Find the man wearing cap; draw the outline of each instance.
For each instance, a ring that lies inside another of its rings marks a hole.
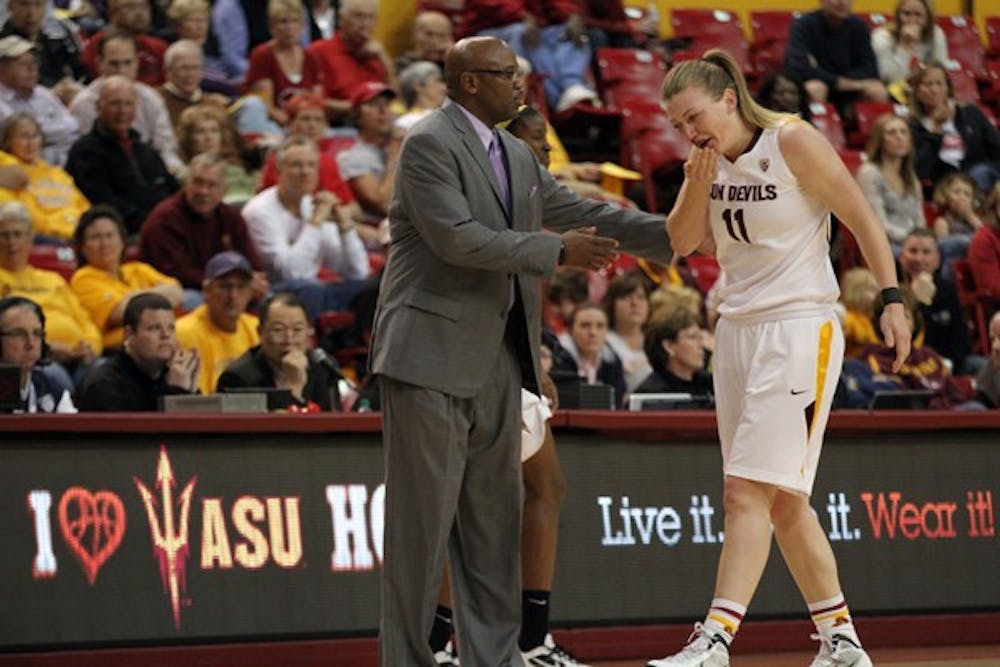
[[[360,84],[371,81],[384,83],[395,89],[396,84],[393,64],[381,42],[372,38],[378,17],[378,0],[342,0],[339,13],[339,30],[332,38],[314,42],[308,47],[309,52],[317,56],[323,65],[324,89],[328,114],[334,117],[342,117],[349,113],[353,107],[351,96]]]
[[[39,77],[41,85],[51,89],[60,100],[67,104],[82,87],[86,72],[80,57],[81,49],[77,34],[77,29],[72,23],[60,19],[49,13],[49,0],[8,0],[7,6],[9,13],[6,21],[0,29],[0,38],[12,35],[17,35],[35,44],[39,62]]]
[[[315,142],[302,136],[294,136],[285,140],[277,150],[278,184],[258,194],[245,205],[242,212],[252,239],[266,268],[275,291],[292,291],[301,299],[312,320],[322,311],[347,309],[363,286],[370,269],[367,253],[357,231],[351,210],[332,193],[325,190],[317,191],[319,154]],[[343,279],[336,282],[322,282],[317,278],[321,269],[336,272]]]
[[[203,290],[205,302],[194,310],[178,319],[176,327],[178,341],[182,347],[197,350],[201,363],[197,386],[203,394],[212,393],[223,370],[233,361],[259,342],[257,317],[246,312],[252,293],[253,269],[246,258],[232,250],[214,255],[206,264]]]
[[[39,72],[37,50],[33,43],[16,34],[0,38],[0,101],[5,106],[4,115],[21,112],[33,116],[41,127],[43,135],[42,157],[48,163],[58,166],[65,164],[68,151],[80,133],[77,121],[54,93],[39,83]]]
[[[151,212],[143,224],[139,241],[139,258],[163,273],[177,278],[185,289],[186,295],[197,290],[198,298],[193,301],[199,303],[205,275],[205,265],[213,255],[229,249],[245,256],[254,270],[250,288],[254,299],[262,299],[269,290],[268,280],[239,209],[224,202],[226,161],[217,155],[201,154],[193,157],[188,166],[188,176],[181,191],[160,202]]]
[[[347,182],[363,211],[365,222],[377,223],[387,215],[393,192],[393,185],[400,147],[405,130],[394,125],[395,117],[390,108],[390,102],[396,95],[386,84],[378,82],[367,82],[358,86],[351,99],[355,122],[361,139],[355,145],[337,155],[337,161],[341,177]]]

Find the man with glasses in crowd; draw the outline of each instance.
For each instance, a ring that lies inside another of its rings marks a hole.
[[[271,388],[287,390],[288,404],[277,404],[274,408],[288,408],[300,411],[340,411],[341,405],[336,389],[340,376],[334,364],[312,346],[313,331],[304,308],[295,295],[288,293],[278,293],[264,303],[259,312],[259,326],[260,344],[252,348],[231,364],[220,376],[217,387],[220,392],[243,388]]]

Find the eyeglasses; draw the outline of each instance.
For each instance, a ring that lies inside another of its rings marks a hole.
[[[274,326],[267,329],[266,333],[270,338],[277,339],[288,337],[292,339],[299,339],[309,334],[309,328],[305,326],[300,327],[298,326],[287,328],[283,326]]]
[[[516,69],[511,68],[502,70],[494,69],[479,69],[467,70],[471,73],[480,74],[487,74],[495,76],[509,82],[513,82],[519,72]]]
[[[30,331],[25,329],[18,328],[5,331],[0,331],[0,337],[19,338],[26,342],[30,339],[41,340],[43,339],[45,334],[43,329],[35,329]]]

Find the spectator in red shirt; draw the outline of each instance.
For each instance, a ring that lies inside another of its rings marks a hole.
[[[344,117],[352,110],[351,95],[361,84],[368,82],[381,82],[395,89],[396,83],[393,65],[383,44],[372,37],[378,17],[378,0],[343,0],[339,14],[340,28],[332,39],[314,42],[307,50],[321,61],[324,92],[327,114],[333,117]]]
[[[249,67],[245,79],[245,92],[259,96],[267,104],[269,118],[279,124],[286,125],[289,119],[284,106],[295,95],[305,92],[322,93],[320,60],[316,55],[305,50],[299,42],[304,27],[302,3],[298,0],[271,0],[268,5],[269,25],[272,39],[254,48],[250,55]]]
[[[149,34],[152,24],[152,11],[149,0],[109,0],[109,28],[117,28],[133,34],[136,41],[139,63],[138,81],[154,87],[158,86],[164,82],[164,55],[168,45],[164,40]],[[92,78],[99,76],[98,59],[100,45],[108,28],[105,28],[89,39],[82,54],[82,59]]]
[[[983,218],[984,225],[977,230],[970,243],[967,256],[971,271],[977,288],[985,292],[996,301],[995,306],[1000,302],[1000,181],[994,185],[987,201],[985,214]]]
[[[161,202],[152,210],[143,226],[139,242],[139,257],[161,272],[178,279],[185,290],[185,305],[189,308],[198,305],[204,277],[204,269],[209,259],[220,252],[235,251],[247,258],[254,270],[251,286],[254,299],[262,299],[267,293],[270,286],[239,209],[222,202],[225,186],[226,161],[217,155],[201,154],[194,157],[189,164],[188,178],[182,190]]]

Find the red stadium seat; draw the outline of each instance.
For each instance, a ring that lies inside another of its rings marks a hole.
[[[856,149],[864,149],[867,140],[877,118],[884,114],[897,112],[894,104],[887,102],[869,102],[863,101],[855,103],[854,108],[857,125],[856,129],[849,134],[848,145]]]
[[[992,59],[1000,58],[1000,16],[987,16],[985,19],[985,26],[987,38],[987,46],[986,55]]]
[[[33,267],[57,272],[69,282],[78,265],[72,248],[65,246],[46,244],[34,244],[29,255],[29,264]]]
[[[891,22],[891,17],[881,12],[856,12],[857,15],[865,21],[868,26],[870,31],[872,31],[878,28],[887,26]]]
[[[971,70],[976,79],[984,81],[989,80],[985,65],[985,54],[979,32],[974,21],[968,17],[960,15],[954,16],[938,16],[936,20],[944,32],[946,37],[950,58],[958,61],[963,67]]]
[[[828,139],[835,149],[839,150],[845,148],[847,144],[846,138],[841,118],[835,107],[830,103],[821,103],[815,102],[810,104],[810,111],[812,115],[812,124]]]
[[[769,73],[782,69],[784,62],[784,54],[791,25],[801,13],[785,10],[773,11],[751,11],[749,15],[753,36],[751,44],[751,56],[756,75],[760,78],[765,78]]]
[[[971,103],[980,103],[981,97],[975,75],[972,70],[963,66],[960,69],[949,71],[948,75],[953,86],[955,99],[960,102]]]
[[[679,168],[686,159],[690,148],[690,143],[686,138],[679,134],[658,104],[648,102],[644,103],[634,102],[622,110],[622,163],[641,173],[646,199],[646,210],[653,212],[660,209],[656,194],[657,190],[654,175],[671,172]]]
[[[865,162],[864,152],[848,148],[843,148],[838,150],[838,153],[846,166],[852,175],[855,175],[860,167]]]
[[[971,268],[967,260],[954,260],[953,265],[956,289],[958,293],[959,300],[966,312],[966,321],[970,328],[970,336],[976,353],[985,355],[989,355],[990,345],[987,321],[987,307],[991,304],[991,300],[987,295],[981,294],[977,287]]]
[[[713,48],[725,49],[739,64],[745,75],[750,76],[754,75],[754,68],[751,61],[749,46],[737,15],[724,10],[694,9],[672,9],[671,20],[675,37],[690,42],[683,50],[674,52],[672,56],[675,61],[699,58],[706,51]]]
[[[658,100],[667,69],[666,65],[659,56],[649,51],[638,49],[602,48],[596,52],[597,72],[603,100],[609,108],[619,108],[626,105],[629,100],[638,99],[644,101]]]
[[[692,275],[697,281],[699,289],[704,297],[715,284],[719,276],[721,269],[715,257],[692,254],[685,258],[688,267]]]

